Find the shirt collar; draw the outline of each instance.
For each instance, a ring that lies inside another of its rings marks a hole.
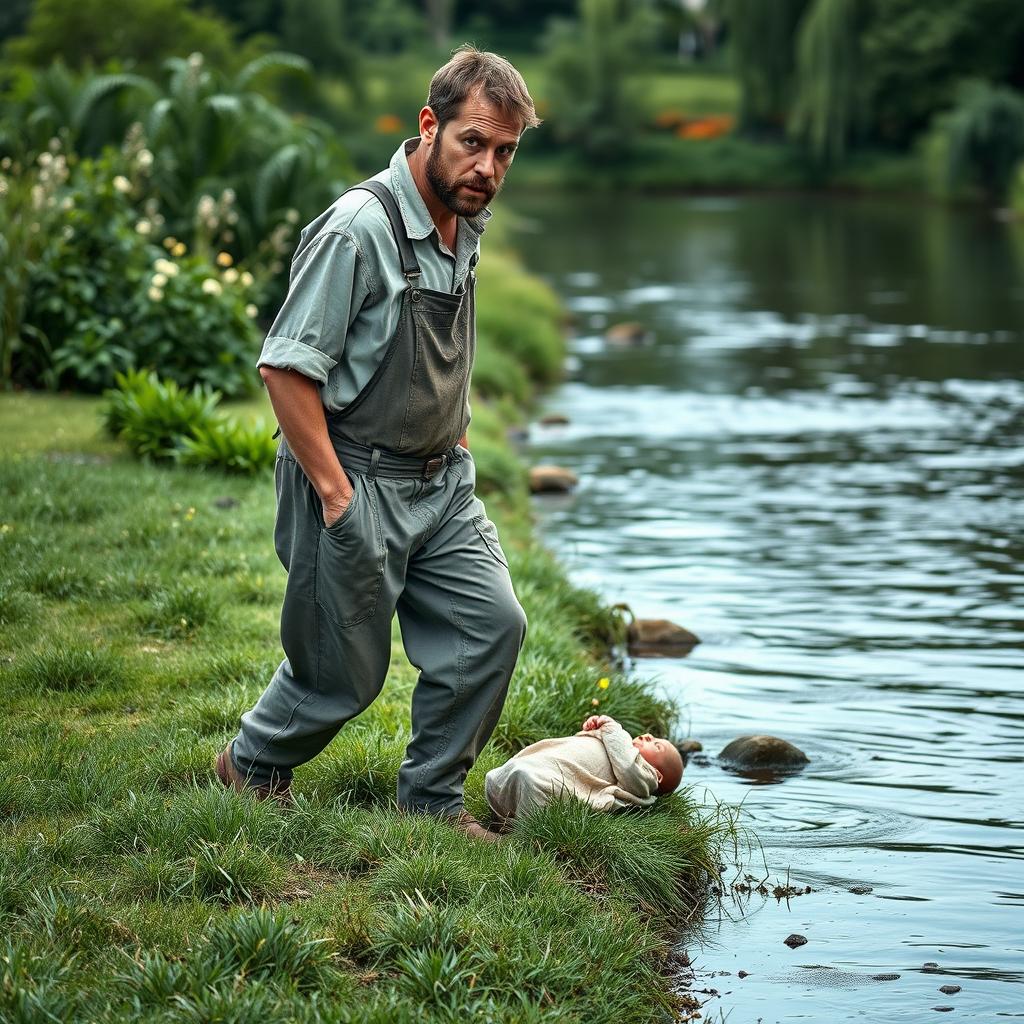
[[[398,148],[390,161],[391,183],[400,209],[407,234],[414,239],[423,239],[435,231],[435,225],[423,200],[408,164],[408,155],[418,147],[421,139],[417,136],[406,140]],[[472,217],[460,217],[459,221],[469,227],[478,235],[482,234],[493,212],[485,207],[480,213]]]

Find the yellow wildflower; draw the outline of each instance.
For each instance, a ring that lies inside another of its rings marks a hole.
[[[185,255],[187,248],[183,242],[178,242],[172,247],[171,252],[173,256],[178,257]]]
[[[610,684],[610,680],[606,676],[599,679],[597,684],[599,688],[603,690],[608,688]]]
[[[227,251],[222,251],[217,255],[216,260],[217,264],[222,267],[231,267],[233,263],[233,258]]]

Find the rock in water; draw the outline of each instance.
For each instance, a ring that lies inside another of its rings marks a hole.
[[[787,741],[777,737],[766,735],[750,735],[739,737],[727,744],[718,757],[739,768],[755,770],[759,769],[782,770],[799,768],[809,763],[809,758],[798,748]]]
[[[550,413],[541,417],[538,422],[542,425],[548,426],[559,425],[567,425],[570,421],[566,415],[559,413]]]
[[[940,987],[938,990],[944,994],[955,994],[961,991],[961,986],[951,984],[947,984]]]
[[[653,332],[643,324],[631,322],[614,324],[605,332],[605,340],[611,344],[625,346],[637,346],[645,344],[653,338]]]
[[[688,630],[669,620],[659,619],[635,619],[628,625],[627,638],[629,653],[635,656],[654,656],[677,657],[686,655],[700,642],[700,638]]]
[[[807,943],[808,939],[804,936],[796,933],[792,933],[783,942],[792,949],[799,947]]]
[[[530,468],[529,483],[531,493],[559,492],[564,493],[572,489],[578,483],[578,479],[572,472],[565,468],[552,465],[541,465]]]
[[[703,749],[702,743],[695,739],[690,738],[682,741],[675,745],[680,754],[685,756],[692,753],[701,752]]]

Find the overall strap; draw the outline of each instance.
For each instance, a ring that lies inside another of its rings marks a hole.
[[[405,230],[400,210],[392,191],[380,181],[370,179],[353,186],[348,191],[359,189],[371,192],[381,203],[388,217],[400,256],[404,276],[408,279],[420,276],[421,272],[419,264],[414,254],[412,245]]]

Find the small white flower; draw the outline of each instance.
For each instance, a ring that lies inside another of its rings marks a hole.
[[[293,208],[289,208],[285,213],[285,219],[288,223],[293,225],[297,223],[300,216],[299,211]]]
[[[254,304],[251,303],[246,305],[245,309],[246,315],[252,319],[256,318],[258,314],[258,307]]]
[[[150,300],[156,302],[162,300],[164,296],[164,294],[162,290],[154,285],[150,287],[147,294]]]
[[[10,169],[12,162],[10,157],[5,157],[0,160],[0,169],[5,170],[5,171]]]
[[[240,281],[244,288],[249,288],[253,285],[254,281],[253,275],[249,271],[244,271],[240,276]]]
[[[74,206],[74,201],[73,197],[69,195],[64,198],[61,203],[61,209],[65,211],[71,210]]]
[[[154,158],[152,152],[147,149],[141,149],[137,156],[137,162],[139,167],[144,170],[148,169],[152,166]]]
[[[53,153],[57,153],[61,148],[61,139],[52,136],[48,143],[49,150]]]
[[[191,69],[199,69],[203,64],[203,55],[198,52],[194,52],[188,56],[188,64]]]
[[[38,155],[37,161],[40,166],[44,168],[49,166],[53,162],[53,157],[51,153],[47,151],[43,151]]]
[[[225,205],[230,205],[236,200],[236,192],[231,188],[226,188],[222,191],[221,198],[221,202]]]
[[[162,273],[155,273],[152,279],[152,285],[157,288],[163,288],[167,283],[168,278]]]
[[[31,187],[31,199],[33,208],[38,209],[43,206],[46,198],[45,191],[41,185],[36,184]]]
[[[205,194],[200,197],[197,206],[197,215],[202,219],[207,220],[214,214],[216,205],[212,196]]]
[[[170,276],[171,272],[170,268],[177,266],[170,261],[164,258],[159,258],[154,261],[153,267],[156,272],[162,274]]]
[[[140,235],[147,236],[152,232],[152,225],[150,221],[146,219],[143,219],[136,223],[135,229]]]
[[[124,194],[129,193],[132,189],[131,182],[123,175],[117,175],[113,180],[113,184],[116,190]]]
[[[62,236],[65,241],[69,241],[73,239],[75,234],[74,228],[67,224],[63,229]]]
[[[202,290],[205,294],[214,295],[220,295],[222,292],[222,287],[219,282],[212,278],[206,278],[202,283]]]
[[[235,284],[239,278],[239,272],[233,267],[232,267],[225,270],[222,276],[224,282],[230,284]]]

